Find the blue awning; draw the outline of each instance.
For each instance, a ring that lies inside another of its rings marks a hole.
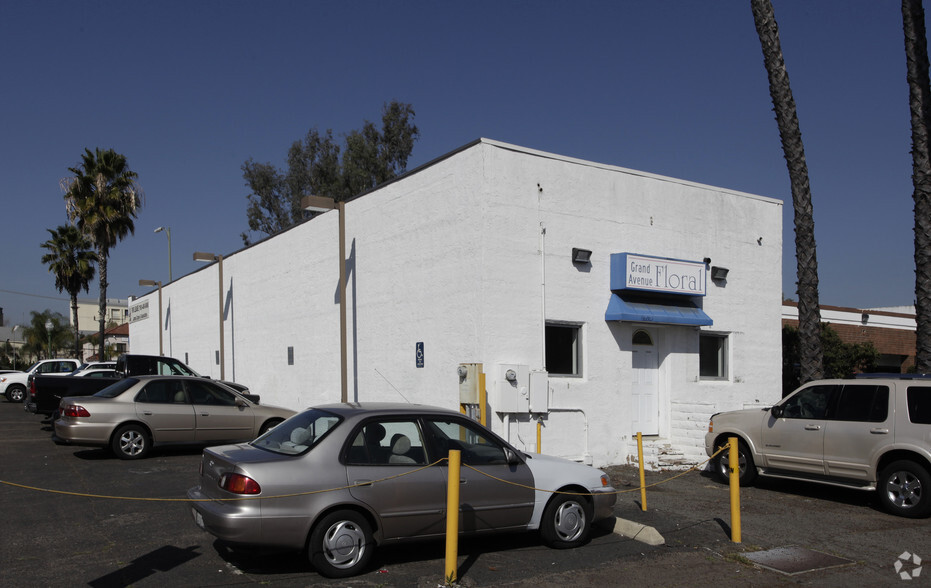
[[[686,299],[679,302],[651,300],[650,302],[626,300],[617,294],[612,294],[605,316],[605,320],[614,321],[645,322],[663,324],[702,326],[709,326],[713,324],[712,319],[702,310]]]

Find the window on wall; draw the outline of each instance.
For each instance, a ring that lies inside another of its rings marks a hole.
[[[700,378],[710,380],[726,380],[728,376],[728,336],[720,334],[703,333],[699,334],[699,346]]]
[[[551,375],[582,376],[581,355],[581,325],[562,323],[547,323],[545,329],[546,361],[546,370]]]

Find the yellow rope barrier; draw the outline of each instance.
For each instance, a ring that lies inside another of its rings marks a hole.
[[[372,485],[413,474],[438,465],[448,460],[448,458],[441,458],[433,463],[395,475],[361,483],[332,488],[271,496],[247,496],[231,498],[192,499],[184,498],[164,498],[130,497],[84,493],[42,488],[8,481],[0,480],[0,484],[23,489],[54,494],[90,498],[150,502],[228,502],[254,500],[268,500],[317,494],[344,490]],[[591,492],[571,492],[543,489],[505,480],[466,464],[462,466],[501,483],[547,493],[581,496],[591,494]],[[642,487],[644,489],[655,487],[669,482],[697,470],[708,463],[728,447],[724,446],[716,451],[709,459],[673,476]],[[641,491],[641,487],[639,487],[602,494],[622,494],[630,492]]]

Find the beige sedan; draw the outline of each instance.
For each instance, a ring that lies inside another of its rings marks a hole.
[[[59,409],[60,417],[54,423],[56,443],[108,447],[121,459],[139,459],[145,457],[153,446],[171,444],[194,444],[211,445],[252,440],[292,415],[295,411],[273,406],[256,404],[223,384],[204,378],[181,376],[142,376],[123,379],[91,396],[62,398]]]

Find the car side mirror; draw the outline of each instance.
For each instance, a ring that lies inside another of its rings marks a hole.
[[[505,450],[507,462],[508,465],[518,465],[522,463],[522,460],[518,454],[510,449],[506,448]]]
[[[784,410],[782,406],[780,405],[776,405],[771,408],[771,415],[775,418],[780,418],[784,415]]]

